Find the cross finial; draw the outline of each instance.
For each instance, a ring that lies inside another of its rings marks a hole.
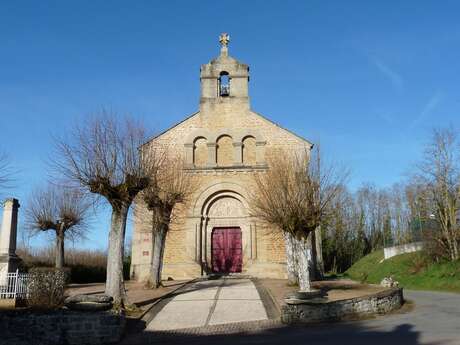
[[[230,40],[230,36],[226,33],[221,33],[219,37],[219,42],[221,43],[222,47],[227,47]]]

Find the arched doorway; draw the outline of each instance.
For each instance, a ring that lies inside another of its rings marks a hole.
[[[202,274],[214,272],[223,273],[244,272],[249,262],[254,259],[253,250],[253,228],[248,210],[247,203],[240,190],[242,188],[235,184],[225,183],[221,183],[210,188],[201,195],[204,197],[197,200],[197,206],[202,205],[199,209],[201,221],[199,227],[198,247],[199,251],[197,255],[202,269]],[[233,187],[228,189],[224,187]]]

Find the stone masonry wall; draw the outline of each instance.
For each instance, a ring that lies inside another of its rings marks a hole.
[[[227,104],[215,105],[214,114],[205,116],[199,112],[195,114],[156,138],[146,145],[146,149],[157,147],[165,148],[169,151],[184,155],[184,145],[190,133],[199,128],[205,128],[210,132],[241,131],[254,129],[262,134],[266,144],[264,148],[266,160],[280,151],[304,151],[309,148],[309,144],[301,138],[278,126],[258,114],[243,107]],[[177,212],[167,238],[165,256],[165,278],[171,276],[175,279],[197,277],[200,273],[196,253],[196,222],[190,219],[191,210],[200,194],[210,186],[221,183],[228,182],[235,182],[247,191],[252,190],[253,179],[252,175],[259,170],[245,169],[199,170],[191,171],[199,180],[200,187],[187,205]],[[269,229],[259,221],[253,220],[257,225],[256,229],[257,248],[255,248],[257,259],[250,262],[246,262],[247,255],[243,256],[244,261],[243,268],[255,263],[262,264],[256,269],[250,273],[260,277],[272,277],[284,278],[285,272],[284,266],[285,262],[284,241],[279,231]],[[147,275],[151,257],[151,240],[149,218],[142,201],[138,199],[135,203],[135,223],[133,236],[132,273],[134,279],[142,280]],[[225,161],[231,166],[233,151],[229,149],[226,153]],[[254,151],[246,159],[255,162]],[[205,161],[205,157],[201,157],[200,161]]]
[[[4,311],[0,313],[0,330],[1,344],[6,345],[21,345],[25,344],[44,345],[60,345],[64,344],[73,345],[82,345],[105,344],[115,343],[119,341],[123,333],[126,322],[124,315],[115,313],[110,311],[104,312],[84,312],[65,310],[59,310],[43,312],[33,311],[15,310],[13,311]]]
[[[281,315],[281,319],[283,323],[291,324],[296,323],[308,323],[326,321],[336,321],[349,318],[375,314],[385,314],[398,309],[403,305],[403,290],[399,288],[393,288],[373,295],[338,301],[322,302],[306,301],[300,304],[289,304],[282,307]]]

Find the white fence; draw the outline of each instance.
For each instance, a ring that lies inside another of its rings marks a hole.
[[[423,249],[423,242],[415,242],[411,243],[397,246],[384,248],[384,258],[385,260],[397,255],[419,251]]]
[[[16,272],[10,273],[0,273],[0,299],[26,299],[28,294],[27,288],[30,275],[26,273],[21,273],[17,270]]]

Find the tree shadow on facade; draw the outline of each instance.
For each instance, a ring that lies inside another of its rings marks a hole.
[[[306,326],[290,326],[280,325],[269,328],[257,330],[258,324],[254,324],[252,331],[250,325],[247,330],[236,333],[224,334],[226,329],[230,330],[234,329],[232,325],[220,326],[215,330],[221,334],[198,334],[200,330],[177,330],[173,332],[160,332],[146,331],[125,337],[121,344],[193,344],[217,344],[221,345],[232,344],[265,344],[314,345],[331,345],[335,344],[358,345],[421,345],[420,338],[420,332],[415,331],[411,324],[402,324],[388,331],[384,330],[377,330],[357,322],[342,324],[326,324]],[[441,341],[422,344],[426,345],[442,345]],[[208,333],[213,333],[212,328]]]

